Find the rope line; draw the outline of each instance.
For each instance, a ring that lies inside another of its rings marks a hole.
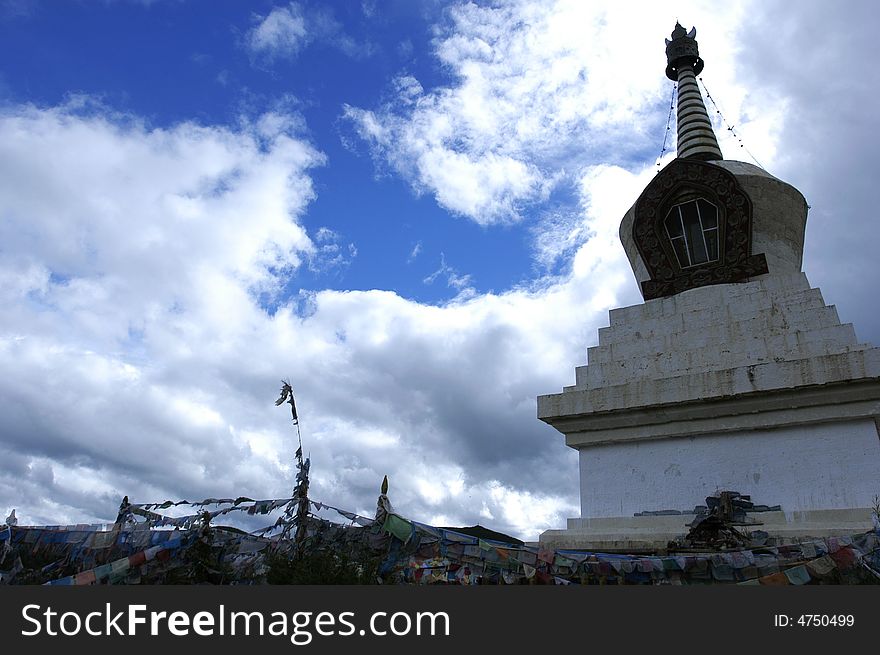
[[[721,119],[727,130],[736,138],[739,143],[741,148],[747,153],[760,168],[764,169],[763,165],[759,162],[752,152],[746,147],[741,137],[737,133],[734,126],[730,125],[722,113],[718,105],[706,86],[701,76],[698,79],[706,96],[711,102],[717,114]]]
[[[669,109],[662,147],[656,163],[656,173],[660,172],[661,161],[664,153],[667,151],[667,144],[669,133],[671,129],[671,121],[674,109],[677,87],[677,83],[674,82],[672,90]]]

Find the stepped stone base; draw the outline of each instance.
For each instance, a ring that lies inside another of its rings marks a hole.
[[[857,342],[852,325],[840,323],[834,306],[826,306],[818,289],[812,289],[803,273],[764,276],[746,283],[703,287],[610,312],[610,326],[599,330],[599,345],[588,350],[588,365],[576,369],[576,383],[561,393],[538,397],[538,417],[565,434],[567,444],[580,452],[582,518],[567,530],[545,532],[546,539],[598,539],[600,543],[665,541],[687,531],[670,527],[682,517],[634,517],[643,511],[690,511],[707,496],[724,489],[751,495],[755,504],[780,505],[789,518],[775,522],[780,534],[857,532],[871,527],[869,507],[880,490],[880,349]],[[861,522],[857,527],[839,512],[855,512]],[[790,517],[809,517],[808,523]]]

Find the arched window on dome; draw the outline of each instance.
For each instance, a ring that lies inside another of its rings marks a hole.
[[[703,198],[700,198],[672,206],[663,222],[680,267],[683,269],[719,260],[719,228],[717,207]]]

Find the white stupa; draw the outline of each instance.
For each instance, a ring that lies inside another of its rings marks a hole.
[[[588,349],[588,365],[575,368],[575,384],[558,393],[538,397],[538,417],[564,434],[567,445],[579,451],[581,517],[568,520],[568,529],[544,532],[541,542],[558,547],[587,547],[626,550],[663,547],[668,539],[685,533],[695,507],[717,491],[732,490],[751,495],[752,503],[781,508],[754,514],[769,534],[784,538],[852,533],[871,528],[871,503],[880,490],[880,349],[858,342],[851,324],[842,324],[801,270],[807,205],[800,191],[754,165],[723,159],[695,78],[703,68],[695,38],[678,24],[667,43],[667,75],[678,83],[677,157],[653,179],[621,221],[620,237],[646,302],[610,311],[610,326],[599,330],[598,346]]]

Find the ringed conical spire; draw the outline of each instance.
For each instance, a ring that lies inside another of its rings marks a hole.
[[[677,157],[682,158],[689,158],[707,161],[722,160],[723,157],[706,110],[696,77],[703,69],[704,63],[699,54],[695,27],[689,33],[677,22],[670,40],[666,38],[667,69],[665,75],[678,83],[677,124]]]

